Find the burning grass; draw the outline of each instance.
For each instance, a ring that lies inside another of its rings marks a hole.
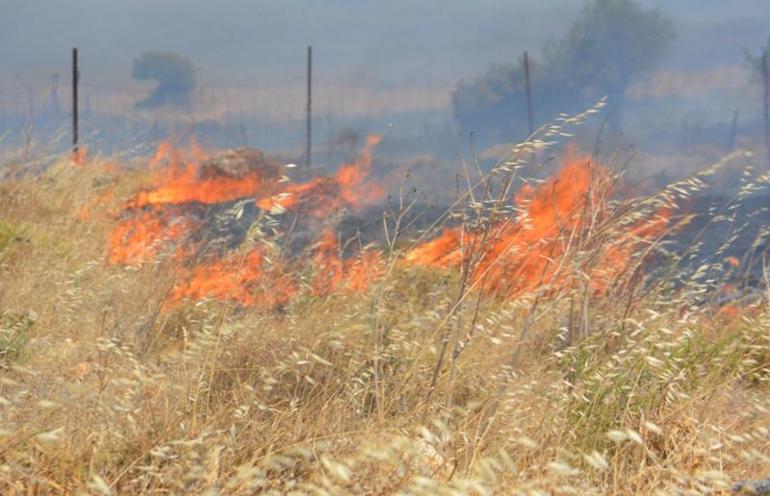
[[[519,176],[532,155],[552,155],[551,142],[588,115],[560,120],[514,150],[487,175],[466,172],[468,188],[444,217],[423,233],[409,229],[415,199],[402,193],[384,220],[383,240],[373,245],[335,230],[340,212],[379,197],[387,187],[368,176],[377,139],[372,137],[358,160],[324,177],[287,182],[281,169],[231,169],[223,178],[198,151],[183,157],[166,148],[153,169],[101,167],[98,157],[80,167],[62,159],[39,177],[25,177],[0,183],[0,223],[13,228],[0,250],[0,493],[174,494],[676,494],[727,493],[734,480],[767,477],[769,438],[770,321],[763,291],[724,306],[715,276],[726,257],[718,252],[710,265],[689,266],[698,237],[683,249],[663,241],[689,220],[681,204],[702,189],[718,165],[651,195],[631,195],[621,173],[575,151],[552,176],[539,181]],[[234,242],[220,243],[207,234],[222,225],[242,228]],[[746,175],[737,197],[764,186],[769,178]],[[723,263],[735,270],[749,262],[738,258]],[[301,234],[309,241],[296,246],[289,238]],[[219,188],[217,180],[248,186]]]

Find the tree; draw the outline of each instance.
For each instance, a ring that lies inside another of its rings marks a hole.
[[[532,71],[533,95],[538,116],[549,119],[561,112],[575,112],[590,106],[603,96],[609,96],[610,110],[614,123],[619,126],[625,91],[629,85],[654,67],[664,55],[674,39],[673,25],[656,10],[645,10],[632,0],[592,0],[581,12],[562,39],[547,45]],[[454,113],[464,128],[482,130],[496,140],[522,137],[526,119],[523,68],[520,62],[513,65],[495,67],[471,84],[461,84],[453,95]]]
[[[632,0],[596,0],[585,7],[581,15],[572,25],[566,37],[557,45],[546,48],[546,56],[550,67],[562,73],[555,75],[562,85],[579,93],[571,95],[581,107],[589,105],[602,96],[608,95],[611,110],[618,123],[626,88],[640,76],[653,69],[668,49],[674,38],[673,25],[656,10],[644,10]]]
[[[763,94],[763,110],[764,132],[767,166],[770,170],[770,38],[761,50],[757,57],[752,56],[749,52],[746,52],[746,62],[753,73],[754,78],[762,84]]]
[[[761,47],[757,55],[752,54],[749,50],[745,50],[745,63],[747,67],[751,72],[754,79],[761,82],[763,79],[763,73],[762,60],[765,55],[770,56],[770,39],[768,39],[764,47]]]
[[[196,72],[194,64],[187,58],[172,52],[150,51],[144,53],[133,62],[132,75],[134,79],[142,81],[149,80],[158,80],[158,85],[148,97],[137,104],[137,108],[150,108],[164,105],[181,106],[189,105],[196,85]]]

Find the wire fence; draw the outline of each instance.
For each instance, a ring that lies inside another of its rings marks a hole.
[[[231,85],[199,84],[190,96],[189,106],[145,108],[140,104],[155,90],[152,84],[129,83],[118,85],[91,81],[84,77],[79,84],[80,102],[80,122],[82,142],[100,150],[115,151],[141,143],[153,143],[171,136],[193,136],[204,146],[218,147],[251,146],[299,157],[305,151],[306,86],[301,77],[286,84]],[[367,132],[387,132],[391,141],[412,152],[438,153],[437,148],[465,139],[453,117],[451,104],[452,86],[379,88],[366,82],[339,81],[320,77],[313,81],[313,141],[316,154],[321,160],[332,160],[336,153],[354,147]],[[623,119],[629,138],[639,144],[660,146],[667,141],[678,148],[702,143],[729,144],[758,132],[759,115],[757,111],[755,90],[742,81],[731,83],[735,88],[724,97],[674,100],[661,98],[656,92],[692,93],[690,80],[665,83],[654,81],[643,88],[647,93],[631,94]],[[41,142],[69,127],[71,116],[71,82],[55,79],[30,82],[0,82],[0,145],[19,146],[34,138]],[[447,148],[447,156],[456,153],[457,145]]]
[[[88,140],[102,148],[115,149],[143,141],[156,141],[177,135],[194,135],[202,143],[217,147],[248,146],[299,153],[303,145],[306,114],[306,88],[304,83],[277,85],[229,86],[206,84],[198,85],[189,97],[189,104],[180,106],[144,107],[140,104],[153,92],[153,85],[131,85],[117,86],[90,82],[84,79],[78,84],[80,125],[84,143]],[[353,136],[369,132],[382,132],[397,123],[397,135],[411,137],[451,127],[451,89],[407,87],[380,89],[363,84],[316,79],[313,88],[313,140],[327,155],[354,142]],[[53,81],[0,86],[0,137],[5,133],[5,143],[17,146],[34,134],[40,141],[69,125],[71,117],[71,82]]]

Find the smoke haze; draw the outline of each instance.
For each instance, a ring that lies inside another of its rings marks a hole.
[[[0,3],[0,66],[5,84],[17,74],[23,77],[46,77],[54,72],[66,72],[69,46],[80,46],[89,72],[101,80],[129,80],[131,61],[145,50],[172,50],[193,58],[205,81],[250,84],[281,82],[288,75],[302,75],[304,48],[311,43],[316,49],[319,74],[330,78],[365,78],[374,85],[415,85],[448,86],[463,78],[473,78],[490,64],[509,62],[525,49],[535,51],[549,40],[559,36],[578,12],[582,3],[574,0],[518,1],[490,0],[477,1],[439,0],[377,2],[344,0],[274,2],[241,0],[214,2],[199,0],[138,0],[130,2],[106,2],[99,0],[80,0],[76,2],[4,0]],[[769,35],[770,3],[760,0],[719,1],[715,0],[642,0],[641,5],[658,8],[675,22],[679,38],[667,64],[674,67],[702,68],[739,62],[743,50],[761,45]]]
[[[215,146],[248,145],[300,154],[304,124],[305,47],[314,47],[314,141],[327,143],[329,158],[341,137],[380,131],[395,124],[382,148],[406,152],[454,155],[457,132],[462,133],[451,105],[451,96],[461,82],[474,82],[494,65],[516,64],[527,49],[537,70],[543,47],[562,38],[585,4],[576,0],[475,0],[395,0],[388,2],[341,0],[258,1],[140,0],[126,2],[38,0],[0,0],[0,122],[17,145],[21,139],[18,129],[31,120],[41,132],[67,125],[70,47],[80,48],[84,133],[100,133],[98,146],[144,140],[156,140],[193,123],[204,144]],[[725,141],[726,129],[736,109],[747,134],[761,117],[756,100],[758,92],[744,66],[745,51],[758,52],[770,35],[770,3],[764,0],[638,0],[643,9],[656,8],[672,22],[677,38],[653,73],[628,88],[629,106],[625,123],[634,144],[658,143],[661,135],[685,124],[688,142]],[[190,115],[140,112],[136,108],[151,92],[154,84],[131,79],[132,62],[143,53],[157,50],[175,52],[193,61],[198,85]]]

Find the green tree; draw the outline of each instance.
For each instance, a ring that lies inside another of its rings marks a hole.
[[[579,18],[572,24],[567,35],[558,44],[545,48],[546,58],[556,78],[580,106],[590,105],[602,96],[608,95],[611,109],[617,119],[623,106],[625,91],[630,84],[655,67],[669,48],[674,38],[674,30],[671,22],[655,10],[645,10],[632,0],[595,0],[584,8]]]
[[[189,105],[196,85],[196,72],[194,64],[187,58],[172,52],[150,51],[144,53],[133,62],[132,75],[134,79],[142,81],[149,80],[158,80],[158,85],[148,97],[136,105],[140,108],[150,108],[164,105],[181,106]]]
[[[751,71],[753,78],[762,85],[763,105],[764,136],[765,142],[767,166],[770,170],[770,83],[768,79],[770,76],[770,38],[756,57],[749,52],[746,52],[746,64]]]
[[[593,0],[584,7],[563,38],[546,45],[540,57],[535,57],[532,75],[535,110],[541,121],[550,119],[560,112],[575,112],[590,106],[603,96],[608,95],[612,120],[619,127],[625,91],[634,81],[655,67],[669,48],[675,36],[672,23],[656,10],[645,10],[633,0]],[[493,140],[517,138],[525,134],[526,114],[522,62],[511,65],[494,67],[474,82],[461,84],[453,95],[454,111],[463,128],[479,130]]]

